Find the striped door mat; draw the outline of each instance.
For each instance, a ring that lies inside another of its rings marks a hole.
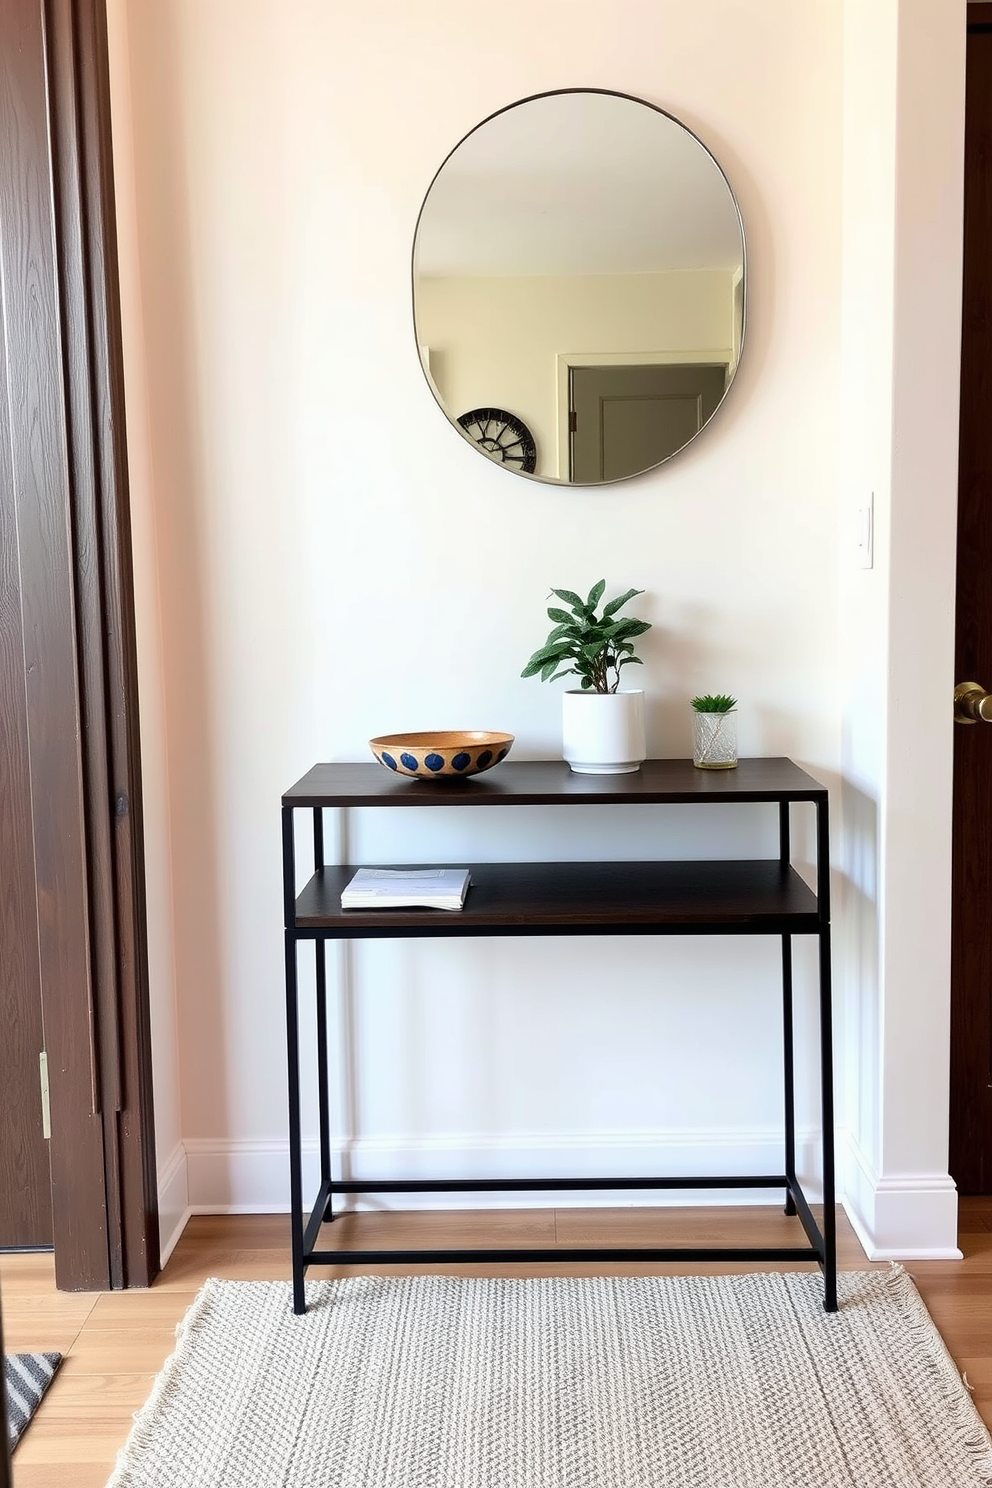
[[[4,1380],[6,1397],[8,1438],[11,1450],[19,1439],[47,1389],[62,1359],[60,1352],[16,1353],[4,1356]]]

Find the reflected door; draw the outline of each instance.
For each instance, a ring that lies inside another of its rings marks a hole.
[[[660,464],[688,443],[710,418],[723,397],[729,370],[725,364],[699,364],[571,367],[570,371],[570,481],[592,484],[625,478]]]

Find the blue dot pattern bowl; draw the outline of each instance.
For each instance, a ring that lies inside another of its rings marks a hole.
[[[399,775],[420,779],[446,779],[464,778],[491,768],[506,758],[514,739],[514,735],[483,731],[417,733],[383,736],[369,740],[373,754],[383,766]]]

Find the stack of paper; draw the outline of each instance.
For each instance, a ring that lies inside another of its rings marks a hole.
[[[341,894],[342,909],[388,909],[420,907],[456,910],[463,907],[470,881],[469,870],[461,868],[392,869],[360,868]]]

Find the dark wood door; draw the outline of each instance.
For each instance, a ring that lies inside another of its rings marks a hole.
[[[10,326],[1,298],[3,353],[0,357],[0,1027],[3,1031],[0,1041],[0,1247],[49,1247],[52,1242],[51,1173],[40,1098],[40,1052],[45,1049],[38,947],[39,933],[33,845],[27,708],[25,694],[23,616],[12,459],[7,369]]]
[[[0,1184],[14,1189],[0,1215],[0,1245],[54,1242],[56,1279],[65,1290],[148,1284],[159,1267],[145,945],[137,709],[104,0],[0,0],[0,688],[0,1092]],[[39,1142],[39,1051],[47,1050],[51,1104],[51,1136],[47,1158]]]
[[[5,1168],[16,1176],[17,1224],[5,1243],[52,1239],[52,1200],[45,1195],[48,1162],[37,1154],[38,1068],[42,988],[50,994],[49,1051],[58,1074],[53,1112],[59,1132],[56,1154],[60,1182],[55,1201],[73,1227],[82,1270],[97,1279],[108,1270],[102,1133],[93,1072],[89,923],[81,758],[82,729],[77,666],[68,444],[64,401],[44,36],[40,7],[6,2],[0,8],[0,43],[5,85],[0,93],[0,274],[3,312],[4,452],[5,576],[4,744],[10,759],[7,812],[15,824],[10,851],[2,853],[2,891],[10,909],[4,929],[13,932],[4,956],[5,1008],[18,1022],[18,1039],[3,1042],[3,1082],[24,1096],[25,1110],[13,1112],[11,1137],[4,1133]],[[66,1059],[68,1041],[81,1042],[84,1059]],[[83,1192],[97,1204],[78,1202]]]
[[[582,483],[618,480],[654,467],[687,444],[711,416],[725,393],[728,368],[719,364],[684,364],[676,365],[592,366],[570,368],[571,480]]]
[[[975,681],[992,690],[992,428],[992,6],[968,6],[963,310],[957,556],[956,682]],[[992,1193],[992,725],[956,724],[954,766],[950,1170],[962,1194]]]

